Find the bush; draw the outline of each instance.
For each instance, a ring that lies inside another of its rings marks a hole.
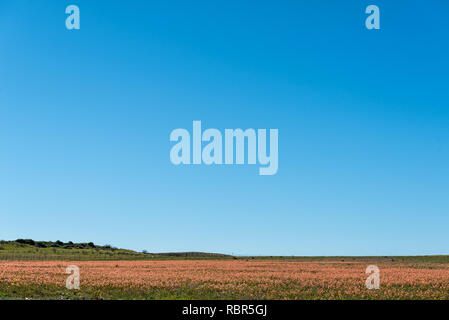
[[[37,242],[35,243],[37,247],[42,248],[46,248],[47,246],[48,245],[44,242]]]
[[[31,239],[17,239],[15,242],[22,244],[35,245],[35,241]]]

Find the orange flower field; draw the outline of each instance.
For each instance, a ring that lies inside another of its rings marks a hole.
[[[443,264],[407,263],[384,262],[380,263],[329,261],[308,262],[289,260],[173,260],[151,261],[81,261],[77,262],[57,261],[0,261],[0,296],[8,298],[89,299],[449,299],[449,266]],[[368,290],[365,285],[366,278],[365,269],[370,264],[376,264],[380,270],[380,288],[376,290]],[[68,265],[77,265],[80,271],[80,290],[69,290],[65,287],[68,276],[65,272]]]

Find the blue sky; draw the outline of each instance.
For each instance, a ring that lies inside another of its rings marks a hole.
[[[449,254],[449,220],[449,4],[445,1],[182,1],[0,1],[0,239],[26,238],[97,243],[153,252],[174,251],[201,251],[261,255],[382,255]],[[193,120],[201,120],[204,128],[279,128],[279,170],[275,176],[259,176],[258,165],[234,166],[174,166],[169,159],[171,131],[176,128],[191,128]],[[65,30],[65,8],[72,3],[81,7],[81,30]],[[381,30],[365,29],[365,7],[371,3],[380,6]]]

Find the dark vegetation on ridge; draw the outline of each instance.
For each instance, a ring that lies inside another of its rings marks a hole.
[[[30,239],[19,239],[11,241],[0,240],[0,260],[96,260],[140,260],[163,259],[211,259],[218,258],[223,259],[232,257],[227,255],[221,254],[197,252],[150,253],[145,250],[141,252],[126,249],[122,249],[109,245],[98,245],[91,242],[83,243],[79,243],[56,241],[37,241]]]

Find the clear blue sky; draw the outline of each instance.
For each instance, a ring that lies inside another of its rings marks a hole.
[[[0,239],[26,238],[98,243],[153,252],[189,250],[261,255],[374,255],[449,254],[449,4],[446,0],[418,1],[92,1],[0,1]],[[193,120],[202,120],[204,128],[279,128],[279,170],[275,176],[259,176],[257,166],[174,166],[169,159],[169,133],[176,128],[190,128]],[[76,3],[81,9],[81,31],[68,31],[65,27],[65,6]],[[365,7],[371,3],[381,7],[381,31],[365,29]]]

